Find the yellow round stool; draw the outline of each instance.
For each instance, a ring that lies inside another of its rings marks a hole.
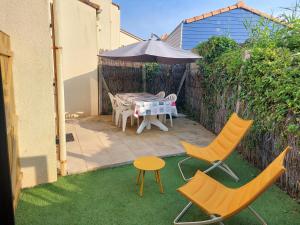
[[[155,179],[155,181],[159,184],[160,188],[160,192],[163,193],[163,188],[160,175],[160,169],[162,169],[165,165],[165,161],[155,156],[142,156],[144,157],[140,157],[134,161],[134,165],[139,171],[137,178],[137,186],[140,182],[140,178],[141,178],[140,195],[141,196],[143,196],[143,189],[144,183],[145,171],[154,171]]]

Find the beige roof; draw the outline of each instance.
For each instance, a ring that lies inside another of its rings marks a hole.
[[[97,10],[100,10],[100,6],[98,4],[91,2],[89,1],[91,0],[77,0],[83,3],[88,5]]]
[[[145,40],[141,38],[123,29],[120,30],[120,31],[125,34],[139,41],[142,41]]]

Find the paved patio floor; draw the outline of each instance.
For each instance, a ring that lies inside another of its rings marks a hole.
[[[179,140],[186,140],[192,143],[200,145],[207,145],[213,139],[214,135],[203,127],[198,123],[186,118],[177,118],[173,120],[174,126],[172,129],[167,120],[167,125],[170,131],[164,132],[153,126],[151,130],[145,130],[139,135],[136,134],[136,124],[133,128],[127,125],[126,132],[122,132],[121,128],[117,128],[111,121],[111,116],[102,116],[98,117],[92,117],[68,120],[66,124],[67,132],[73,134],[75,140],[72,142],[67,142],[67,150],[68,172],[70,174],[79,173],[106,167],[110,167],[130,163],[139,156],[150,155],[154,155],[162,157],[180,154],[184,152]]]

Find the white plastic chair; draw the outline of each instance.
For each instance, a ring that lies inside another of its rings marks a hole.
[[[112,108],[112,122],[116,121],[115,120],[116,114],[116,110],[117,106],[115,97],[110,91],[108,94],[111,102]]]
[[[165,92],[164,91],[160,91],[160,92],[156,94],[157,97],[164,98],[165,96]]]
[[[178,101],[177,100],[177,95],[175,94],[171,94],[169,95],[164,99],[174,102]],[[172,128],[173,127],[172,114],[171,112],[168,114],[170,118],[170,122]],[[166,115],[164,115],[164,119],[163,119],[166,124]]]
[[[128,117],[131,117],[131,126],[135,125],[134,124],[134,112],[131,108],[131,105],[124,102],[119,98],[116,95],[116,101],[117,105],[116,112],[116,126],[119,126],[120,124],[120,117],[121,115],[122,131],[125,132],[127,121]],[[137,122],[139,127],[139,121],[137,117]]]

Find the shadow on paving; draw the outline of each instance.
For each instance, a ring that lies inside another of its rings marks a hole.
[[[138,188],[135,184],[137,172],[134,167],[130,165],[84,173],[80,175],[73,175],[61,178],[56,183],[37,186],[38,187],[23,190],[16,214],[17,225],[86,225],[172,225],[175,217],[188,202],[185,198],[176,192],[177,188],[184,184],[177,167],[177,162],[184,157],[176,157],[166,158],[166,167],[161,171],[165,194],[159,194],[159,188],[154,180],[154,174],[146,172],[144,191],[144,197],[139,197]],[[277,225],[295,225],[300,224],[300,205],[293,200],[276,186],[272,187],[254,202],[253,206],[266,220],[268,224]],[[228,159],[228,163],[240,177],[241,181],[237,183],[219,169],[215,170],[208,174],[229,187],[238,187],[255,177],[258,171],[240,158],[236,153]],[[260,224],[247,209],[224,222],[229,225],[251,225]],[[182,220],[191,221],[207,218],[203,212],[193,206]],[[185,166],[185,172],[192,175],[197,168],[203,169],[207,166],[197,160],[190,160]]]

